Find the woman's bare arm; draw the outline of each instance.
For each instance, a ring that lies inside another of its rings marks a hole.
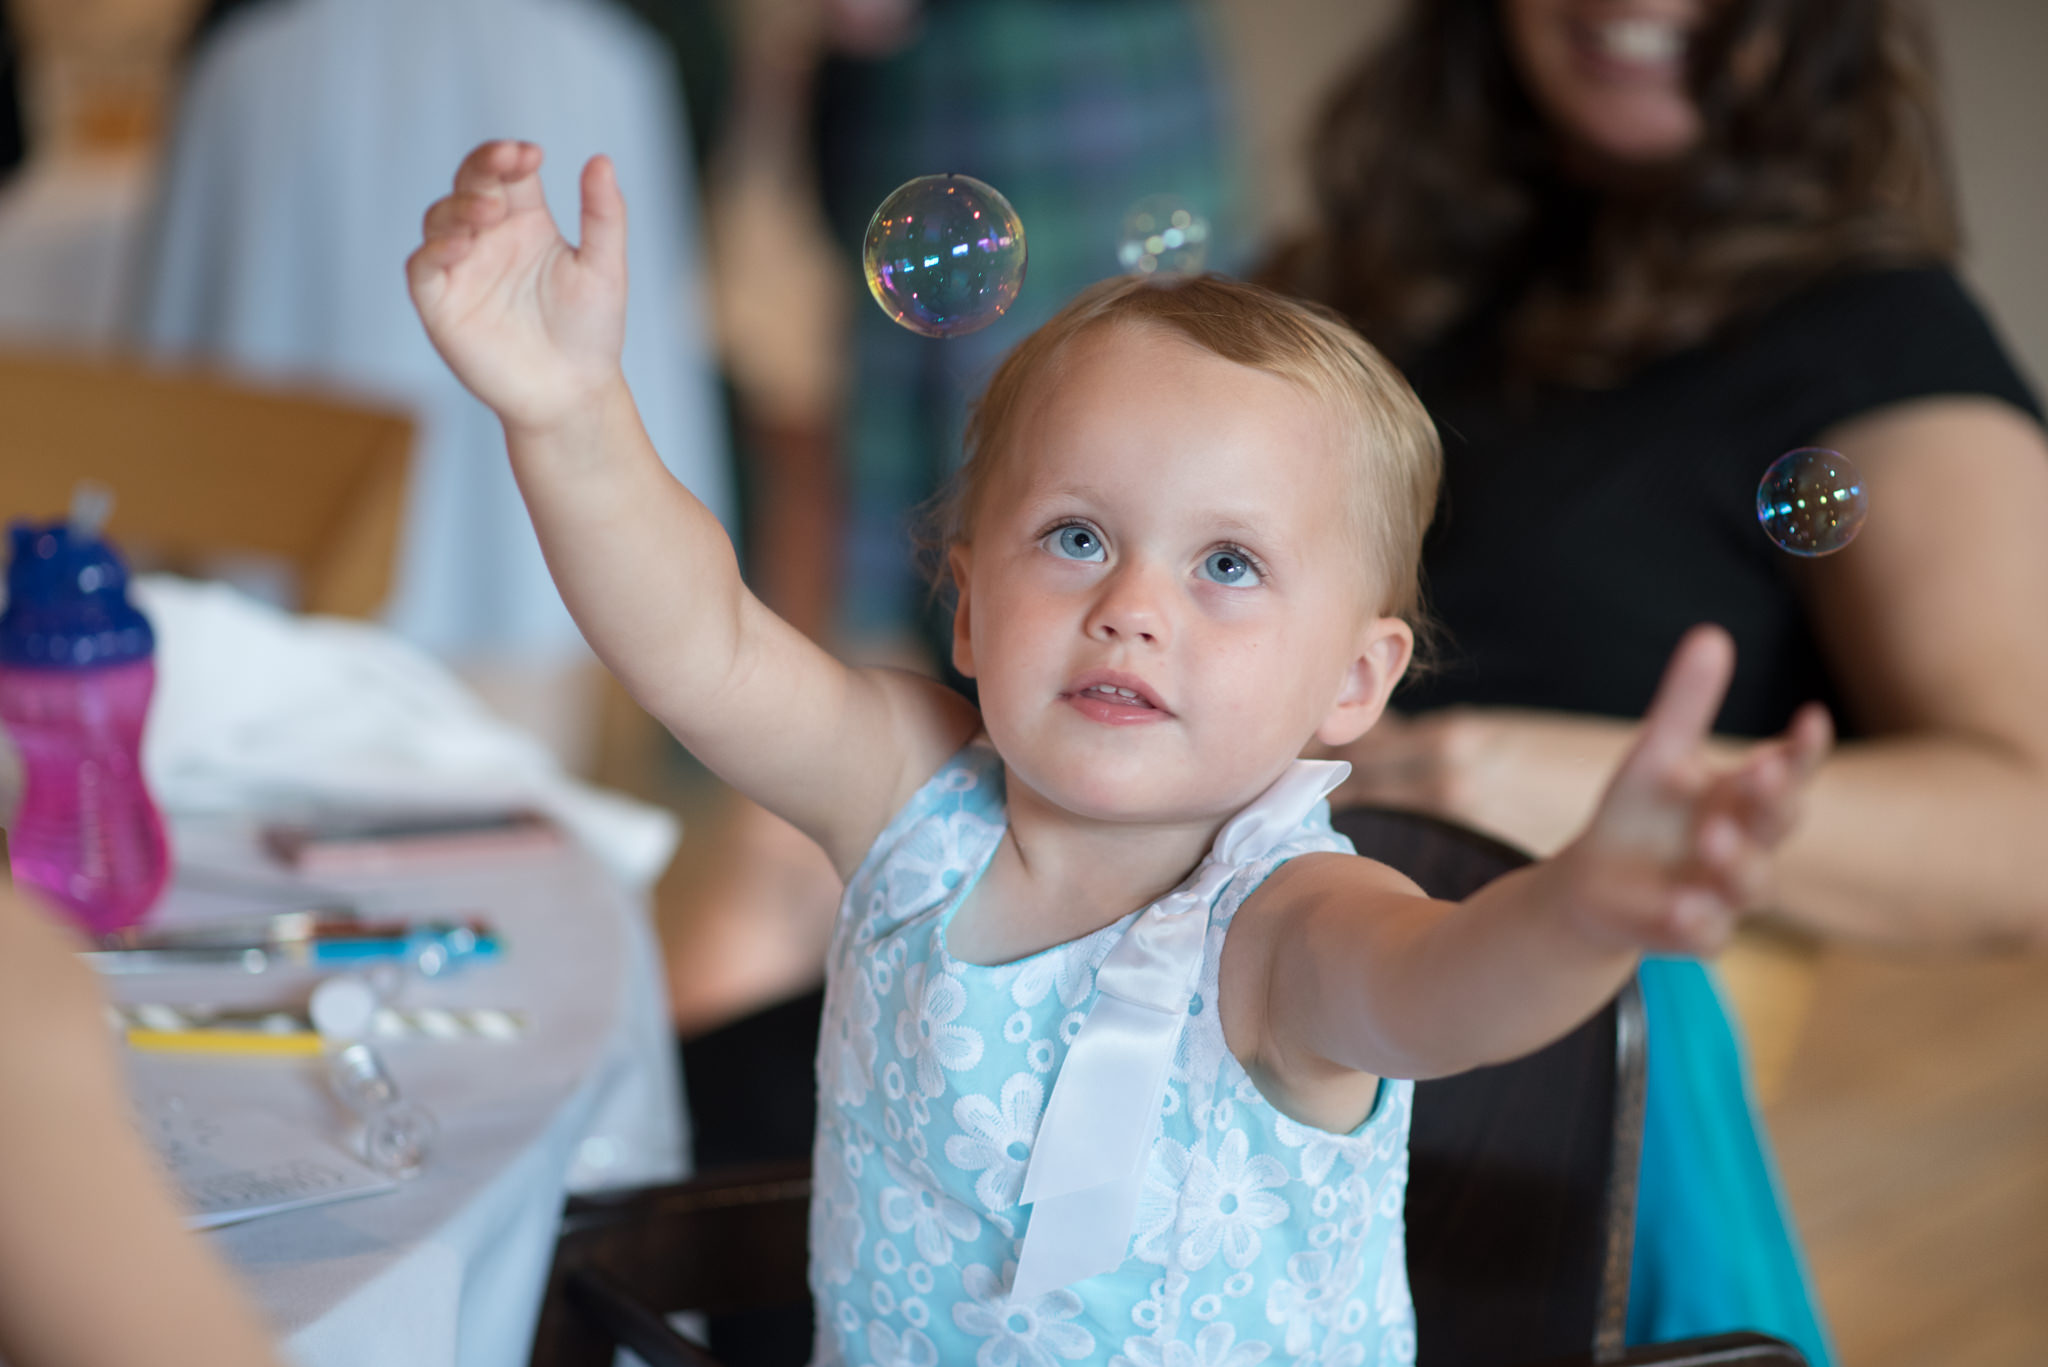
[[[1891,939],[2048,942],[2048,445],[2039,426],[2001,402],[1943,398],[1897,406],[1831,431],[1824,440],[1856,459],[1870,490],[1871,513],[1852,551],[1814,564],[1806,577],[1813,622],[1850,716],[1868,738],[1838,754],[1817,788],[1808,826],[1786,854],[1781,873],[1787,910],[1819,929]]]
[[[1849,550],[1806,567],[1804,580],[1820,645],[1840,683],[1847,719],[1862,738],[1839,745],[1813,781],[1802,826],[1780,851],[1776,870],[1782,914],[1829,933],[1904,944],[2048,943],[2048,610],[2048,442],[2031,419],[1991,399],[1943,398],[1890,407],[1829,432],[1823,441],[1855,458],[1871,492],[1868,523]],[[1388,726],[1354,747],[1351,798],[1437,812],[1507,838],[1541,855],[1557,851],[1593,809],[1605,774],[1626,750],[1637,728],[1623,721],[1512,709],[1451,709]],[[1735,755],[1752,742],[1727,739],[1718,748]]]

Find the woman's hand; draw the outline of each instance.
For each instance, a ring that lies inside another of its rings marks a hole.
[[[512,429],[551,429],[591,403],[617,380],[624,333],[626,285],[625,209],[609,159],[597,156],[585,166],[581,180],[581,245],[571,248],[554,225],[539,182],[542,149],[528,142],[498,141],[482,144],[464,159],[455,176],[453,193],[430,206],[424,218],[424,241],[406,263],[412,297],[433,343],[459,379]]]
[[[1782,737],[1752,750],[1734,767],[1712,763],[1708,751],[1709,730],[1734,670],[1733,641],[1717,627],[1691,630],[1674,653],[1639,736],[1610,783],[1586,831],[1557,854],[1552,866],[1563,879],[1568,914],[1591,938],[1619,947],[1700,955],[1723,945],[1743,913],[1762,908],[1769,895],[1771,856],[1794,826],[1803,791],[1832,744],[1832,729],[1824,709],[1811,704],[1798,713]]]

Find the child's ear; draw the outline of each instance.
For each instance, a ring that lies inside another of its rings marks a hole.
[[[952,637],[952,658],[954,667],[963,677],[976,678],[973,658],[970,613],[971,595],[969,589],[971,562],[971,546],[956,543],[948,549],[948,570],[956,599]]]
[[[1342,682],[1338,695],[1314,736],[1325,745],[1340,746],[1360,738],[1376,723],[1414,654],[1413,628],[1399,618],[1381,617],[1367,624]]]

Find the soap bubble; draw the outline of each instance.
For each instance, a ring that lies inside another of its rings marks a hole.
[[[1766,534],[1783,550],[1804,557],[1817,557],[1840,551],[1858,534],[1867,510],[1867,495],[1856,467],[1838,452],[1821,448],[1800,448],[1777,458],[1766,471],[1757,489],[1757,517]]]
[[[872,294],[885,313],[908,329],[928,336],[951,337],[975,331],[998,319],[1016,299],[1025,275],[1026,251],[1022,224],[1009,202],[994,188],[970,176],[953,174],[921,176],[900,186],[883,201],[868,225],[863,254],[864,272]]]
[[[1182,276],[1200,274],[1204,265],[1210,233],[1209,221],[1185,201],[1173,195],[1150,195],[1133,205],[1124,219],[1118,251],[1118,261],[1125,272],[1145,276]]]

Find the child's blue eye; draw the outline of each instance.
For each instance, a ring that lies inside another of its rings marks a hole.
[[[1086,526],[1069,525],[1056,529],[1046,540],[1046,545],[1055,555],[1072,560],[1091,562],[1104,560],[1105,554],[1100,538]]]
[[[1212,582],[1229,586],[1247,586],[1257,584],[1261,578],[1248,557],[1242,552],[1226,549],[1213,552],[1202,563],[1202,574]]]

